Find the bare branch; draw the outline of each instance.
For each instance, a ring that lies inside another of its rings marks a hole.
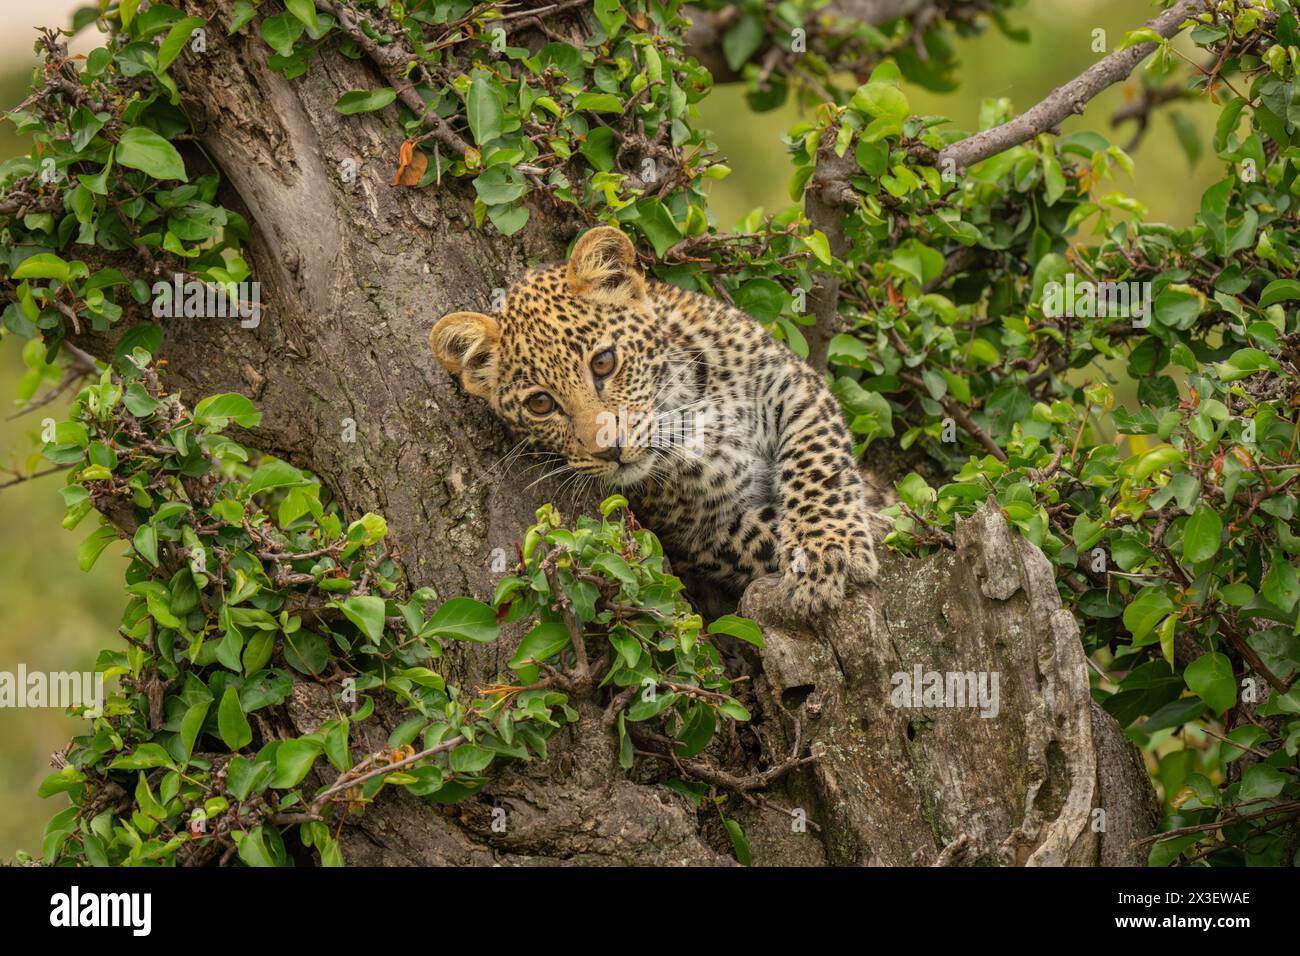
[[[1147,41],[1108,55],[1074,79],[1052,91],[1047,97],[1026,112],[1003,124],[947,146],[934,157],[934,165],[945,166],[950,163],[960,170],[1028,141],[1041,133],[1058,130],[1060,123],[1072,115],[1082,113],[1087,103],[1108,87],[1124,80],[1158,45]],[[1179,33],[1189,18],[1206,7],[1205,0],[1181,0],[1175,6],[1145,24],[1166,39]]]
[[[69,466],[65,465],[57,465],[26,475],[20,475],[10,480],[0,483],[0,489],[6,488],[38,478],[59,472],[67,470]]]

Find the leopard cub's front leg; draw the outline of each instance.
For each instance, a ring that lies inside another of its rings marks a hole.
[[[849,584],[866,584],[875,580],[879,567],[869,527],[870,518],[865,487],[852,456],[850,441],[836,402],[821,386],[822,395],[791,422],[782,437],[779,461],[782,507],[780,523],[781,587],[793,611],[807,615],[829,610],[842,602]]]
[[[803,614],[815,614],[834,608],[841,603],[849,584],[869,584],[877,578],[879,566],[867,526],[868,519],[865,510],[850,521],[827,522],[821,517],[809,517],[795,512],[781,522],[782,556],[781,586],[793,610]]]

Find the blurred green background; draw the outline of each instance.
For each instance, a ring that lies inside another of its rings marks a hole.
[[[89,670],[100,647],[113,646],[122,604],[122,549],[109,548],[90,574],[78,571],[76,548],[94,526],[92,517],[72,533],[61,529],[60,476],[54,475],[0,489],[0,526],[6,546],[0,549],[0,671],[15,671],[21,661],[31,670]],[[959,129],[976,130],[982,99],[1007,97],[1020,112],[1095,62],[1092,30],[1105,29],[1108,50],[1152,12],[1150,5],[1129,0],[1033,0],[1011,17],[1013,26],[1030,30],[1031,43],[1018,45],[994,30],[959,45],[961,89],[945,96],[908,89],[914,112],[948,116]],[[772,212],[790,204],[787,191],[789,167],[780,135],[802,117],[793,106],[757,116],[748,110],[739,87],[722,87],[702,105],[702,115],[734,172],[713,186],[714,209],[724,230],[756,206]],[[58,710],[0,710],[0,860],[21,849],[38,852],[43,824],[62,805],[38,799],[37,784],[50,770],[50,756],[83,726]],[[1144,202],[1153,218],[1180,224],[1190,222],[1213,175],[1213,156],[1193,167],[1177,142],[1166,107],[1157,116],[1134,156],[1137,166],[1135,180],[1100,184],[1099,191],[1121,190]],[[6,108],[23,99],[36,59],[32,49],[35,25],[63,25],[83,0],[5,0],[0,6],[0,102]],[[63,416],[66,399],[15,418],[15,390],[24,370],[20,341],[0,341],[0,484],[41,465],[35,457],[41,418]],[[1111,134],[1108,119],[1137,89],[1132,81],[1095,99],[1085,116],[1071,119],[1064,129],[1096,128],[1123,146],[1132,134],[1129,126]],[[1196,100],[1176,107],[1194,121],[1204,141],[1212,127],[1212,112]],[[0,127],[0,160],[23,152],[26,147]],[[83,51],[96,45],[93,31],[73,44]]]

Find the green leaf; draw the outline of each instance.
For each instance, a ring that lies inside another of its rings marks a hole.
[[[770,323],[783,313],[789,300],[789,296],[780,284],[766,277],[755,277],[745,281],[736,292],[735,302],[738,307],[760,322]]]
[[[253,19],[256,15],[256,7],[248,0],[236,0],[232,11],[229,32],[233,34]]]
[[[1203,700],[1216,713],[1222,713],[1234,705],[1236,701],[1236,684],[1230,659],[1221,653],[1213,652],[1202,656],[1187,666],[1184,672],[1184,678],[1187,686]]]
[[[111,543],[119,539],[117,531],[110,527],[100,527],[89,536],[80,546],[78,552],[78,566],[83,572],[88,571],[93,567],[103,550]]]
[[[828,237],[820,230],[814,230],[812,235],[801,237],[803,242],[813,253],[820,262],[825,265],[833,265],[833,257],[830,251]]]
[[[251,728],[234,687],[228,685],[219,704],[218,717],[218,730],[223,741],[231,751],[237,751],[251,742],[252,738]]]
[[[1247,769],[1243,775],[1238,794],[1239,800],[1268,800],[1279,796],[1285,787],[1288,779],[1281,771],[1274,767],[1262,764],[1257,764]]]
[[[545,661],[559,653],[571,643],[571,637],[564,623],[557,621],[543,621],[536,626],[522,639],[518,648],[510,663],[510,667],[516,670],[528,660]]]
[[[941,252],[914,239],[908,239],[897,247],[894,253],[888,261],[889,266],[893,269],[923,285],[940,276],[944,268],[945,260]]]
[[[479,198],[489,206],[513,203],[528,193],[530,186],[521,173],[512,167],[497,165],[488,168],[474,180],[474,186]]]
[[[147,417],[155,412],[161,403],[152,397],[140,383],[133,382],[126,389],[123,401],[129,412],[137,418]]]
[[[386,612],[385,602],[382,598],[371,595],[361,595],[348,598],[337,605],[348,619],[353,623],[373,642],[378,643],[384,632]]]
[[[596,17],[609,38],[614,38],[626,21],[626,15],[622,10],[620,0],[595,0],[594,11]],[[646,54],[653,53],[653,46],[644,48]]]
[[[635,223],[655,248],[657,255],[663,255],[682,238],[682,234],[671,213],[658,199],[649,198],[639,201],[636,205],[637,216]]]
[[[1045,198],[1048,206],[1053,206],[1066,190],[1066,182],[1063,171],[1058,160],[1049,152],[1044,152],[1042,160],[1044,175]]]
[[[504,236],[512,236],[526,225],[530,217],[529,209],[520,203],[513,205],[503,205],[489,206],[487,212],[489,219]]]
[[[123,132],[116,149],[116,159],[120,164],[146,173],[155,179],[188,181],[184,163],[178,151],[165,139],[151,130],[141,127],[133,127]]]
[[[261,29],[262,37],[274,51],[284,57],[292,57],[294,45],[305,30],[304,23],[287,12],[263,18]]]
[[[285,789],[297,786],[305,777],[323,749],[323,743],[312,739],[294,739],[280,742],[276,750],[276,772],[271,782],[271,786],[278,789]]]
[[[1132,633],[1135,643],[1139,642],[1148,635],[1164,617],[1174,610],[1173,602],[1162,588],[1147,587],[1141,590],[1125,609],[1123,615],[1123,624]]]
[[[1205,224],[1214,240],[1214,247],[1217,254],[1224,256],[1227,244],[1226,231],[1226,211],[1233,184],[1233,178],[1226,178],[1206,189],[1202,197],[1200,217]]]
[[[265,830],[260,825],[247,832],[234,831],[238,848],[238,855],[241,861],[251,867],[274,867],[279,865],[278,855],[273,847],[280,845],[281,838],[276,830]]]
[[[148,563],[154,567],[158,567],[157,530],[150,524],[142,524],[137,530],[134,536],[134,547]]]
[[[475,70],[466,97],[466,117],[475,140],[481,148],[501,136],[502,128],[503,108],[496,86],[498,82],[490,74],[483,70]]]
[[[1169,114],[1169,119],[1174,128],[1176,136],[1187,158],[1189,166],[1195,166],[1201,157],[1203,147],[1196,124],[1190,117],[1181,112],[1174,111]]]
[[[316,9],[313,0],[285,0],[285,8],[313,32],[317,32],[319,28]]]
[[[349,115],[377,111],[393,103],[396,98],[396,92],[391,88],[384,87],[370,90],[356,90],[348,92],[339,97],[335,104],[335,110],[342,114]]]
[[[869,361],[869,353],[865,344],[859,338],[841,333],[833,336],[828,346],[828,358],[831,363],[841,365],[865,366]]]
[[[923,514],[928,510],[930,505],[937,500],[937,492],[931,488],[922,476],[915,472],[910,472],[904,479],[896,484],[896,489],[901,499],[915,510]]]
[[[1228,382],[1248,377],[1262,371],[1280,372],[1281,368],[1277,361],[1259,348],[1242,348],[1233,353],[1227,360],[1216,367],[1222,380]]]
[[[352,759],[348,745],[350,722],[347,717],[342,717],[335,726],[327,735],[325,742],[325,753],[332,766],[341,772],[345,771],[352,766]]]
[[[1177,860],[1184,851],[1197,844],[1201,838],[1199,834],[1193,834],[1167,839],[1163,839],[1152,844],[1148,857],[1147,866],[1155,868],[1167,867]]]
[[[726,614],[712,621],[708,627],[708,632],[727,634],[760,648],[766,647],[761,630],[756,623],[746,618],[731,614]]]
[[[1080,597],[1077,607],[1080,612],[1090,617],[1104,619],[1120,617],[1123,610],[1123,599],[1117,592],[1101,588],[1096,588],[1088,591]]]
[[[536,55],[536,66],[539,72],[548,68],[563,74],[568,82],[579,86],[583,84],[586,71],[582,51],[570,44],[562,42],[551,42],[542,47]]]
[[[1203,715],[1207,709],[1207,705],[1198,698],[1190,697],[1172,701],[1158,708],[1142,726],[1142,731],[1148,735],[1162,729],[1180,726]]]
[[[678,700],[680,695],[675,693],[660,693],[650,698],[639,695],[627,709],[625,713],[628,720],[636,722],[650,719],[656,717],[670,707]]]
[[[1184,453],[1180,450],[1171,446],[1159,446],[1142,455],[1135,468],[1135,477],[1139,482],[1168,466],[1184,460]]]
[[[1294,566],[1288,562],[1284,553],[1278,549],[1273,549],[1271,557],[1271,566],[1261,583],[1260,592],[1264,598],[1285,612],[1290,612],[1300,598],[1300,579]]]
[[[1214,508],[1205,503],[1201,503],[1187,520],[1183,529],[1183,553],[1185,560],[1194,564],[1209,559],[1218,553],[1223,526],[1222,520]]]
[[[460,640],[468,640],[480,643],[487,643],[496,639],[499,631],[495,610],[484,603],[468,598],[454,598],[441,605],[421,630],[421,636],[435,635]]]
[[[224,429],[231,420],[243,428],[252,428],[260,424],[261,414],[249,399],[239,393],[223,393],[207,397],[198,402],[193,411],[193,416],[199,423]]]
[[[731,70],[738,71],[758,49],[764,39],[764,29],[761,19],[746,12],[724,33],[722,46],[725,59]]]
[[[631,738],[626,729],[626,711],[619,711],[617,719],[617,726],[619,737],[619,764],[624,769],[631,769],[634,763],[635,749]]]
[[[1235,583],[1221,587],[1219,594],[1222,600],[1229,605],[1235,607],[1243,607],[1251,602],[1255,596],[1255,592],[1248,583]]]
[[[619,114],[624,111],[623,101],[616,95],[604,93],[586,92],[574,97],[573,106],[575,110]]]
[[[743,722],[750,720],[751,716],[750,712],[741,704],[737,701],[730,698],[718,704],[718,712],[734,720]]]
[[[1139,44],[1152,43],[1161,44],[1167,41],[1154,29],[1146,27],[1129,30],[1115,50],[1120,51]]]
[[[242,670],[246,675],[250,675],[262,669],[270,659],[274,650],[276,637],[275,632],[264,630],[258,630],[249,640],[242,654]]]
[[[1072,536],[1076,550],[1080,553],[1090,550],[1100,539],[1104,529],[1103,523],[1092,519],[1085,513],[1080,513],[1072,526]]]
[[[613,553],[606,553],[598,556],[593,560],[591,566],[593,570],[598,570],[626,585],[636,587],[639,576],[631,564],[620,555]]]
[[[850,105],[859,111],[873,117],[884,117],[896,119],[904,119],[910,114],[910,107],[906,95],[895,86],[884,82],[870,82],[859,87],[852,99]]]
[[[273,489],[301,485],[310,483],[309,479],[299,470],[286,462],[277,459],[263,462],[256,470],[249,480],[246,490],[249,497]]]
[[[194,747],[202,728],[211,704],[211,700],[202,700],[190,706],[183,717],[180,729],[180,735],[184,757],[187,762],[193,752]]]
[[[1155,317],[1164,325],[1183,330],[1190,328],[1196,321],[1202,309],[1202,301],[1200,297],[1174,288],[1165,288],[1156,298],[1154,305]]]
[[[1269,283],[1262,292],[1258,305],[1261,310],[1282,301],[1300,299],[1300,281],[1292,279],[1279,279]]]
[[[54,279],[65,283],[69,281],[70,275],[68,263],[56,255],[49,253],[37,253],[26,258],[13,270],[12,277],[16,279]]]
[[[259,791],[267,785],[274,771],[272,763],[268,760],[257,762],[251,761],[242,756],[234,756],[228,765],[227,780],[231,794],[241,801],[254,791]]]
[[[368,547],[375,545],[388,534],[388,526],[386,520],[382,517],[373,513],[368,513],[349,524],[346,535],[347,540],[353,544]]]
[[[493,758],[493,753],[485,748],[470,744],[464,744],[451,751],[449,761],[451,769],[459,773],[477,774],[488,766]]]
[[[610,172],[614,166],[616,144],[613,130],[607,127],[596,127],[588,132],[582,144],[579,148],[580,152],[597,171]]]
[[[172,758],[161,745],[154,743],[143,743],[133,753],[119,756],[110,763],[108,769],[113,770],[125,770],[134,771],[174,765]]]
[[[200,17],[190,16],[179,21],[172,26],[159,48],[158,57],[159,69],[166,70],[179,55],[189,41],[195,29],[205,24],[206,20]]]
[[[752,865],[752,852],[747,838],[741,825],[735,819],[725,818],[724,823],[738,861],[743,865],[748,867]]]
[[[878,177],[886,172],[889,153],[887,144],[879,142],[870,142],[860,139],[855,149],[855,158],[861,168],[871,176]]]

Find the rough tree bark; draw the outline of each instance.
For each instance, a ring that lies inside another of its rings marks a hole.
[[[492,293],[528,265],[561,258],[579,223],[540,205],[523,231],[512,240],[472,225],[472,190],[460,182],[422,190],[389,187],[403,137],[393,109],[345,118],[331,107],[344,91],[379,85],[370,65],[325,52],[294,82],[269,71],[262,42],[212,28],[206,54],[186,53],[174,71],[204,148],[224,178],[223,202],[246,213],[253,226],[253,265],[265,305],[261,325],[248,331],[232,320],[166,320],[163,350],[171,382],[189,402],[213,392],[240,391],[257,400],[265,415],[248,442],[318,473],[350,514],[382,512],[413,585],[435,587],[441,596],[491,597],[493,548],[512,550],[535,507],[557,491],[546,481],[526,491],[531,475],[497,472],[509,439],[482,403],[464,396],[429,355],[426,333],[438,316],[461,307],[490,311]],[[783,623],[758,590],[747,597],[748,608],[769,627],[754,727],[777,753],[792,745],[793,717],[821,758],[781,781],[766,795],[773,805],[804,808],[813,826],[798,834],[781,811],[743,804],[728,811],[743,818],[759,863],[1095,862],[1127,859],[1127,837],[1151,832],[1150,786],[1118,729],[1090,703],[1083,655],[1071,619],[1060,609],[1046,560],[990,512],[962,532],[960,549],[919,563],[892,556],[883,586],[861,595],[811,635]],[[703,814],[642,771],[630,776],[616,765],[614,740],[594,705],[554,740],[550,759],[510,767],[478,798],[448,809],[390,793],[343,833],[348,861],[375,864],[534,864],[539,863],[724,864],[732,861],[716,815]],[[918,662],[930,669],[1002,670],[1003,701],[997,721],[955,711],[917,716],[889,708],[889,674]],[[508,639],[495,647],[452,645],[440,663],[449,682],[477,688],[503,669],[513,649]],[[296,689],[289,715],[300,731],[310,731],[329,709],[326,688],[304,681]],[[1108,809],[1109,837],[1099,842],[1087,824],[1098,803]],[[508,809],[506,833],[490,830],[492,806]],[[345,418],[356,422],[356,442],[343,441]],[[348,159],[356,164],[355,183],[339,175]],[[190,1],[191,9],[211,16],[211,4]],[[568,514],[585,503],[560,500]]]

